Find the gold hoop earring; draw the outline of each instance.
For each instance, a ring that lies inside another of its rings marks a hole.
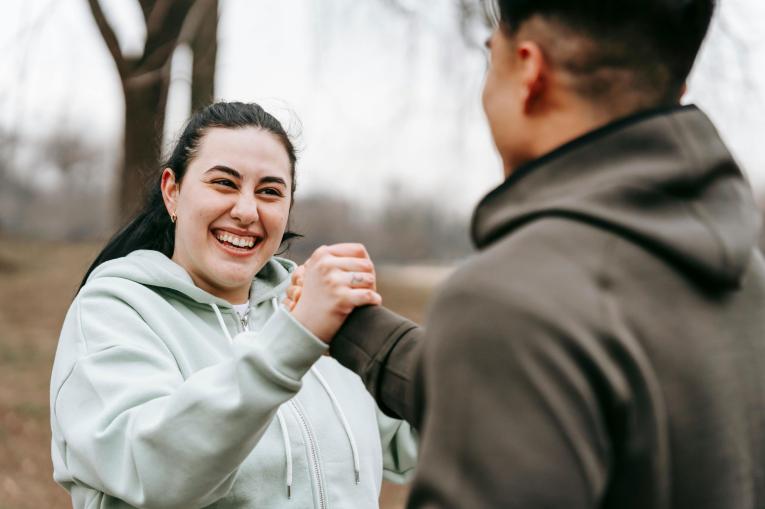
[[[170,214],[170,218],[172,223],[176,223],[177,217],[176,213],[174,212],[173,212]]]

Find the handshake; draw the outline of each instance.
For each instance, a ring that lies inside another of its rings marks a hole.
[[[298,267],[293,274],[291,284],[287,290],[284,305],[300,323],[322,341],[329,343],[350,313],[357,307],[369,305],[380,305],[383,301],[377,290],[374,266],[364,246],[357,243],[344,243],[319,247],[304,264]]]

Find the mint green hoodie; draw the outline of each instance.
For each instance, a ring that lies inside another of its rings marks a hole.
[[[275,257],[256,276],[251,289],[248,331],[229,303],[196,287],[185,270],[157,251],[137,251],[99,266],[75,299],[65,319],[54,364],[51,383],[51,415],[54,479],[71,492],[74,508],[170,508],[377,507],[382,477],[402,482],[413,469],[416,455],[416,435],[406,423],[383,416],[357,376],[324,355],[328,348],[278,305],[295,264]]]

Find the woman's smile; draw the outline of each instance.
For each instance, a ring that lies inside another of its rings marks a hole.
[[[215,228],[211,232],[213,236],[225,251],[236,256],[246,256],[252,254],[260,244],[263,239],[261,235],[251,235],[236,233],[223,229]]]

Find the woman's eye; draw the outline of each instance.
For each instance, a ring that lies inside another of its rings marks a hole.
[[[232,181],[228,179],[217,179],[212,181],[213,184],[220,185],[232,188],[236,188],[236,184]]]
[[[276,188],[264,188],[259,191],[262,195],[263,194],[280,197],[283,196],[282,191]]]

